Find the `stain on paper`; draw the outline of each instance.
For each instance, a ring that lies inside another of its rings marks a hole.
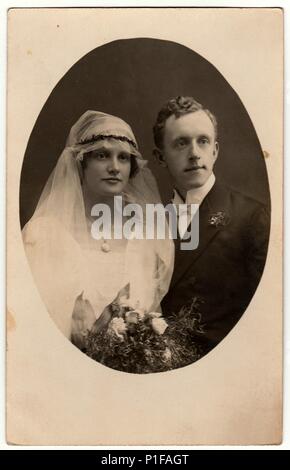
[[[16,328],[16,322],[13,315],[10,311],[7,310],[7,315],[6,319],[7,331],[8,332],[14,331]]]

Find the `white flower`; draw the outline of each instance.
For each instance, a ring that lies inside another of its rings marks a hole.
[[[116,317],[111,320],[108,330],[111,331],[113,331],[117,336],[122,338],[123,337],[122,335],[126,332],[127,328],[126,323],[125,323],[123,318],[118,318]]]
[[[148,349],[146,349],[144,350],[145,354],[148,358],[152,356],[152,352]]]
[[[162,318],[153,318],[152,321],[152,327],[155,333],[161,335],[164,333],[168,326],[167,322]]]
[[[125,318],[127,323],[132,323],[137,324],[138,322],[138,315],[136,311],[128,311],[127,313],[126,311]]]
[[[160,318],[162,315],[162,313],[160,312],[149,312],[148,315],[150,318]]]
[[[163,354],[163,358],[167,361],[170,361],[172,356],[170,349],[167,346]]]
[[[136,312],[139,320],[143,321],[146,315],[145,310],[146,309],[137,308],[139,309],[135,309],[134,312]]]

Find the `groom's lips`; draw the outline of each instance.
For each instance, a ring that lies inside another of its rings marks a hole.
[[[184,170],[186,172],[197,171],[201,169],[206,169],[204,168],[206,167],[197,165],[192,167],[191,167]]]

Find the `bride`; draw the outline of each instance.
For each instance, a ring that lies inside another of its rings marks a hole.
[[[137,202],[144,210],[147,203],[155,204],[161,202],[155,179],[139,152],[135,137],[129,125],[120,118],[100,112],[86,111],[71,128],[63,151],[43,190],[34,214],[23,230],[23,237],[25,249],[35,282],[43,300],[52,318],[64,335],[81,348],[82,338],[96,323],[108,305],[123,295],[131,305],[150,311],[160,310],[160,301],[167,292],[172,274],[174,250],[172,240],[151,240],[121,237],[117,239],[108,236],[97,239],[92,236],[92,226],[96,220],[91,209],[97,204],[106,204],[112,211],[116,210],[114,203],[115,196],[122,196],[123,205]]]

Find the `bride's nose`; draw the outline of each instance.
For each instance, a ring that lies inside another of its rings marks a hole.
[[[108,164],[108,171],[111,173],[118,173],[120,170],[119,164],[119,160],[118,160],[117,156],[113,156],[109,159]]]

